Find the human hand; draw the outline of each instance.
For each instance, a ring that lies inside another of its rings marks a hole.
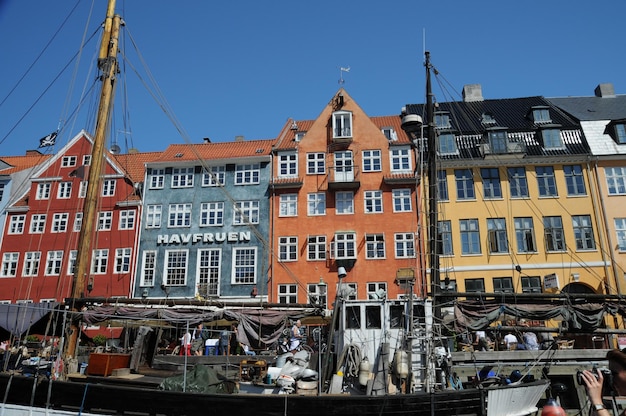
[[[585,384],[587,391],[588,395],[592,405],[597,404],[603,404],[602,395],[603,377],[602,372],[592,372],[588,370],[584,370],[582,373],[582,378]]]

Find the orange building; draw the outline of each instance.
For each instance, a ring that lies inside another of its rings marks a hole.
[[[397,274],[417,277],[415,289],[418,293],[423,290],[418,274],[419,248],[418,200],[415,150],[413,144],[401,129],[399,117],[369,117],[344,89],[339,89],[315,120],[303,121],[289,120],[279,135],[274,151],[270,208],[272,245],[269,277],[270,301],[281,303],[317,303],[324,305],[335,297],[339,267],[347,270],[343,283],[350,289],[346,296],[361,299],[382,297],[396,298],[406,292],[395,283]]]

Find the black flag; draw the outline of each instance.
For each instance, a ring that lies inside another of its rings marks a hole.
[[[56,143],[55,142],[57,136],[57,132],[54,132],[40,139],[40,143],[39,148],[45,147],[52,146]]]

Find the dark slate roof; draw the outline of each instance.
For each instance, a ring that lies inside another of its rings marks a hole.
[[[583,121],[615,120],[626,119],[626,95],[617,95],[609,97],[574,97],[548,98],[548,100],[578,120]]]
[[[498,128],[507,128],[509,142],[517,142],[523,146],[524,154],[528,156],[550,156],[583,154],[590,153],[579,124],[576,120],[541,96],[530,97],[503,99],[495,99],[467,102],[461,101],[436,103],[435,112],[445,112],[449,114],[451,127],[448,131],[455,134],[458,154],[441,154],[437,156],[441,160],[468,159],[482,159],[481,143],[485,143],[484,135],[489,129]],[[560,149],[545,149],[541,144],[538,133],[542,127],[553,126],[560,129],[564,147]],[[543,107],[550,109],[551,123],[535,123],[532,118],[532,108]],[[405,107],[408,114],[420,114],[425,120],[425,104],[410,104]],[[483,123],[483,114],[489,115],[496,123]]]

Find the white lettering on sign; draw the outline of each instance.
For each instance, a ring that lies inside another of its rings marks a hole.
[[[205,243],[240,242],[247,242],[251,241],[251,235],[250,231],[243,231],[241,232],[232,232],[224,233],[226,232],[214,233],[205,233],[157,235],[157,245],[179,245]]]

